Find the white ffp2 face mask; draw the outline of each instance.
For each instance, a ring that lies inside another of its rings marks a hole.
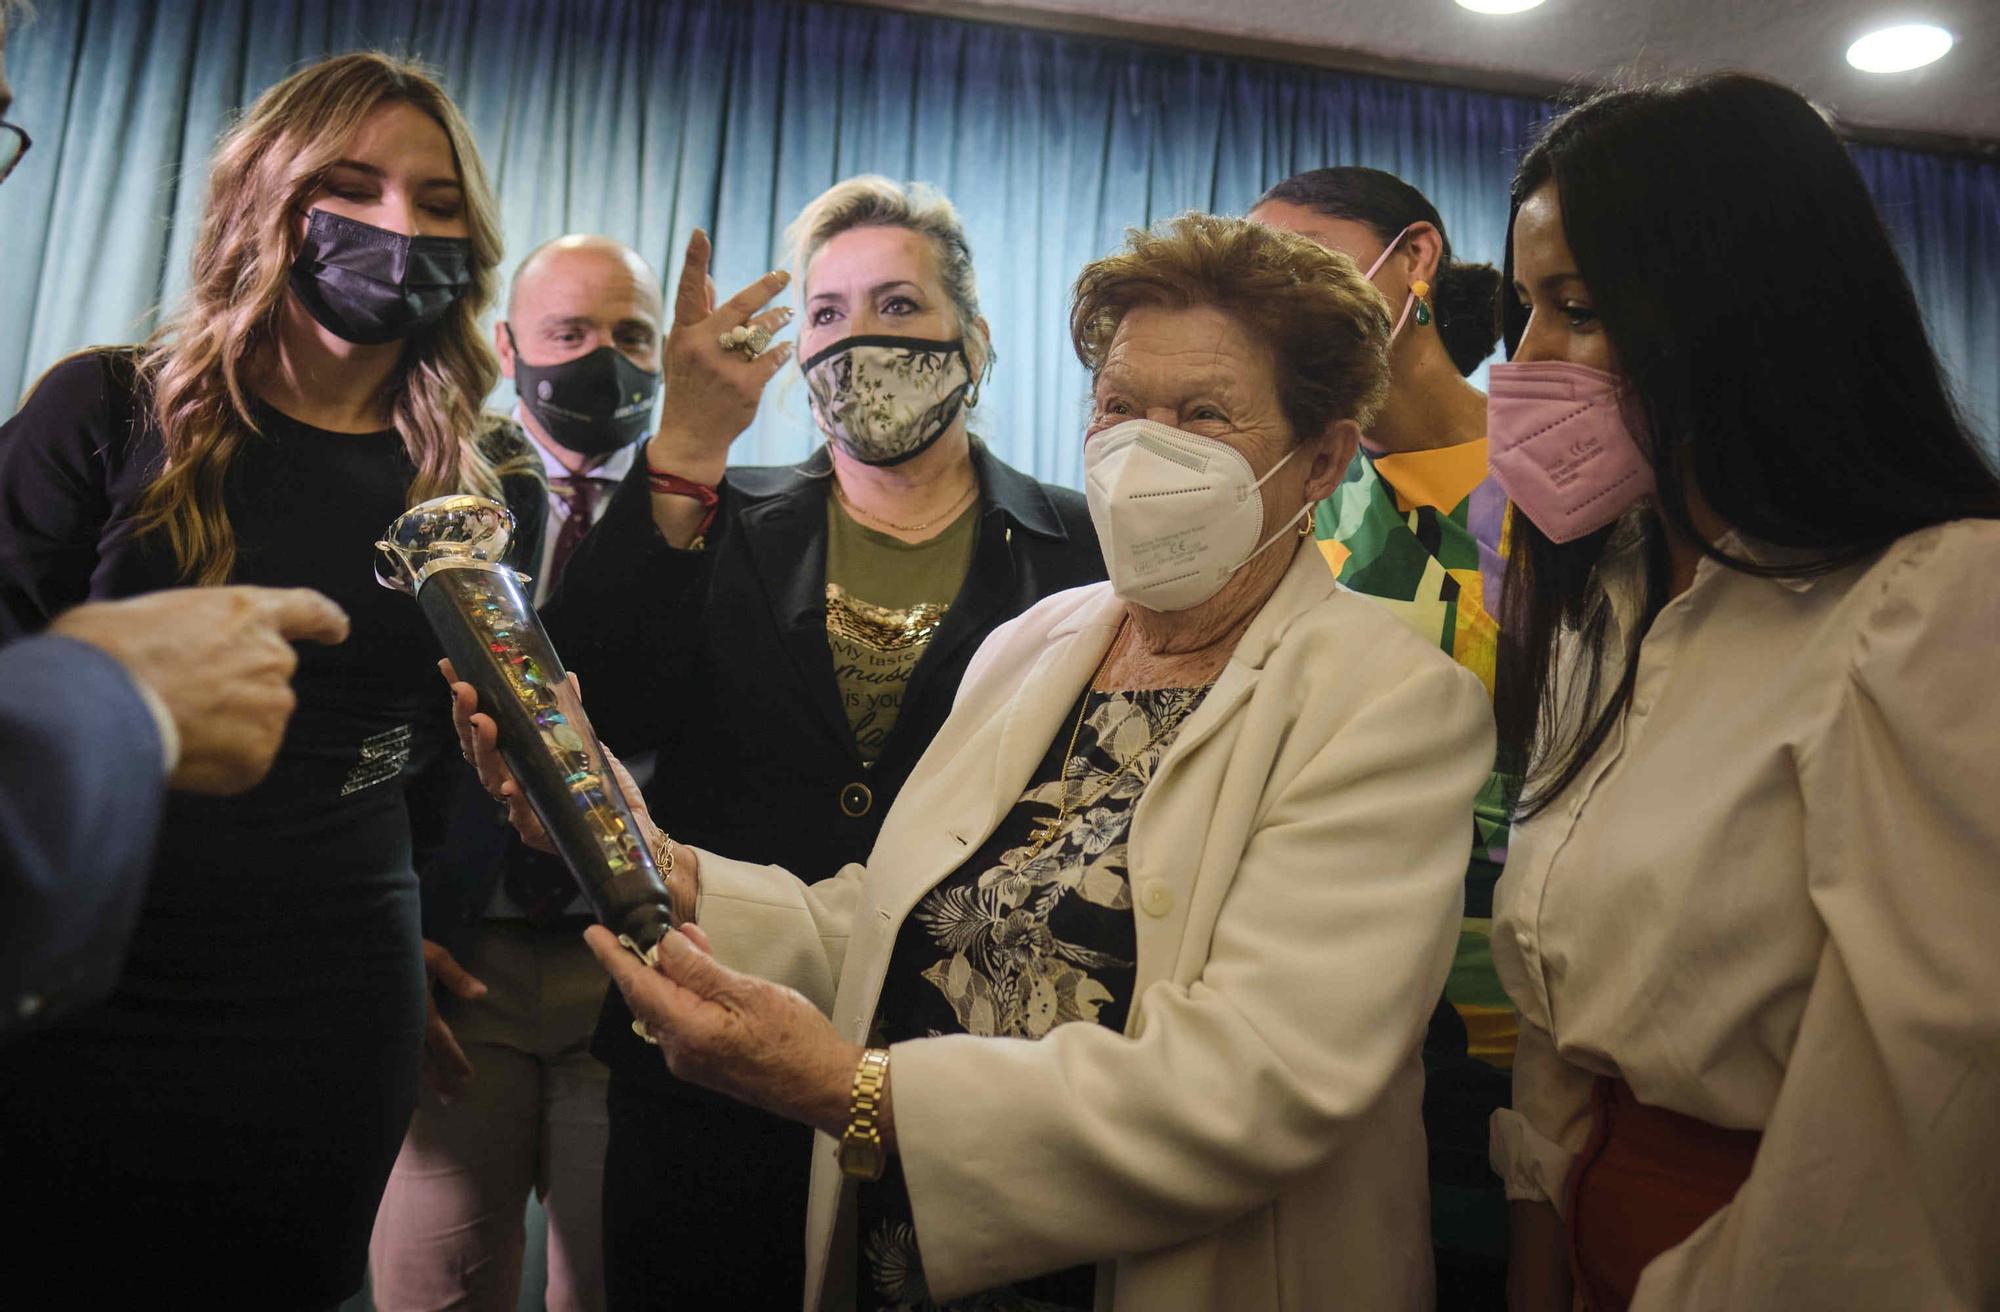
[[[1259,478],[1241,453],[1226,443],[1145,419],[1130,419],[1088,439],[1084,455],[1085,493],[1114,592],[1126,601],[1158,611],[1185,611],[1213,597],[1235,571],[1286,533],[1310,508],[1309,502],[1271,535],[1263,537],[1264,517],[1259,488],[1296,454],[1296,447]]]

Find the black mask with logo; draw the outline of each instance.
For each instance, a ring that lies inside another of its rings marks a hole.
[[[292,267],[289,284],[315,320],[338,337],[357,344],[379,344],[397,340],[437,322],[472,286],[472,245],[470,239],[453,237],[410,237],[316,208],[310,212],[305,240]]]
[[[505,326],[514,355],[515,387],[521,406],[539,422],[548,437],[568,450],[587,456],[609,455],[645,436],[662,376],[634,365],[622,352],[606,345],[574,359],[547,365],[531,365],[522,356],[510,323]]]

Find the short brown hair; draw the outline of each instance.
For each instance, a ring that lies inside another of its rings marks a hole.
[[[1178,308],[1212,307],[1229,315],[1271,352],[1282,411],[1300,442],[1316,436],[1338,419],[1355,418],[1365,429],[1388,394],[1391,321],[1385,300],[1348,257],[1299,236],[1242,220],[1187,212],[1149,230],[1129,229],[1124,249],[1086,265],[1074,286],[1070,322],[1074,350],[1095,379],[1126,313],[1141,304]]]

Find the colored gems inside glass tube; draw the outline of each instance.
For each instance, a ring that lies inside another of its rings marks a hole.
[[[498,745],[524,797],[586,896],[594,915],[644,957],[672,925],[671,897],[643,846],[633,813],[543,627],[522,589],[523,578],[504,563],[515,526],[503,504],[457,493],[424,502],[398,517],[378,544],[376,575],[381,584],[414,597],[461,679],[472,684],[499,732]]]
[[[578,732],[574,724],[586,723],[573,686],[566,679],[554,683],[518,637],[497,575],[485,574],[474,585],[473,617],[521,706],[527,711],[550,754],[560,765],[570,799],[600,847],[607,869],[616,874],[626,874],[641,861],[639,839],[606,795],[607,764],[592,738]]]

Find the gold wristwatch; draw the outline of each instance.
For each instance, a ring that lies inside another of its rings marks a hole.
[[[852,1087],[850,1120],[838,1144],[837,1161],[844,1175],[861,1180],[880,1180],[886,1167],[887,1153],[881,1134],[881,1112],[888,1071],[889,1051],[882,1048],[866,1049],[857,1066]]]

